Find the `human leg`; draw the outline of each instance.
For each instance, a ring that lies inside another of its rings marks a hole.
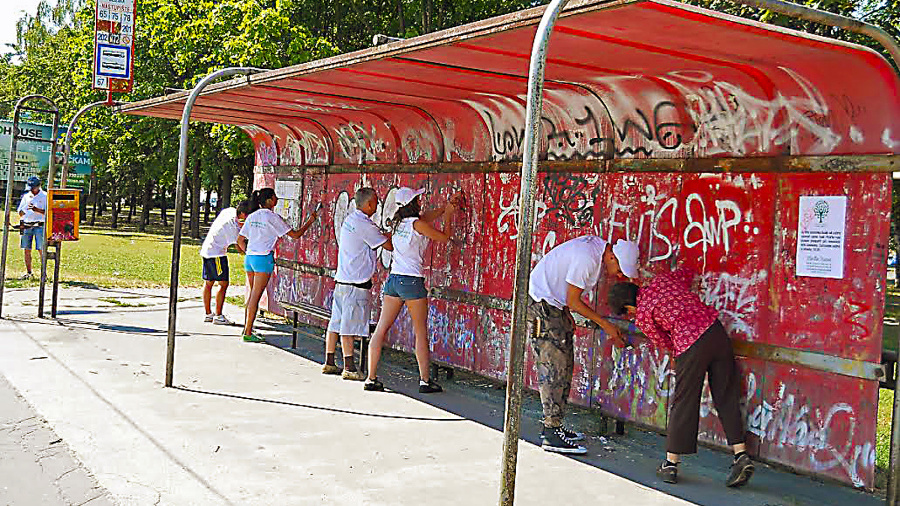
[[[252,336],[253,325],[255,321],[258,310],[261,297],[267,286],[271,273],[256,272],[253,277],[253,283],[251,287],[251,291],[246,308],[246,321],[243,336]]]
[[[712,327],[707,331],[710,335],[710,347],[716,351],[708,371],[709,383],[714,405],[726,436],[727,443],[733,447],[734,459],[725,485],[731,487],[739,487],[747,483],[755,472],[755,467],[746,450],[744,425],[740,410],[740,377],[736,368],[731,341],[721,323],[717,320]]]
[[[415,335],[415,352],[419,370],[420,379],[426,382],[430,380],[430,350],[428,337],[427,324],[428,301],[426,297],[421,299],[411,300],[404,301],[409,311],[412,322]]]
[[[219,288],[216,297],[216,315],[222,315],[227,291],[229,285],[229,281],[218,281]]]
[[[368,381],[374,381],[377,377],[377,369],[381,354],[384,339],[391,326],[396,319],[403,307],[403,302],[400,298],[391,296],[385,295],[383,299],[380,317],[375,331],[370,340],[368,354]]]
[[[205,281],[204,286],[202,290],[202,297],[204,305],[206,315],[212,315],[211,306],[211,296],[212,288],[215,282],[213,281]],[[208,321],[211,321],[211,318],[208,318]]]

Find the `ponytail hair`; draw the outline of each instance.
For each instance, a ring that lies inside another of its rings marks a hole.
[[[270,199],[276,196],[275,189],[267,187],[252,191],[250,201],[250,213],[254,212],[262,208],[264,203]]]
[[[421,213],[421,208],[418,195],[413,200],[398,209],[392,219],[388,220],[388,225],[392,228],[394,233],[396,233],[397,229],[402,221],[406,218],[414,217],[418,218]]]

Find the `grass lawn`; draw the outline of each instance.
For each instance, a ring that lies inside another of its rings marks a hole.
[[[134,232],[124,232],[101,229],[81,228],[80,241],[63,243],[61,251],[60,281],[64,284],[91,284],[103,287],[169,287],[172,251],[172,237]],[[199,241],[183,238],[181,249],[181,258],[179,275],[181,287],[201,286],[201,260],[199,256]],[[8,288],[38,286],[39,279],[24,281],[19,279],[25,272],[23,253],[19,248],[19,234],[12,230],[10,234],[6,278]],[[243,256],[235,251],[229,253],[230,276],[232,285],[244,284]],[[39,277],[39,256],[36,250],[32,253],[35,276]],[[52,275],[52,262],[48,266],[48,277]]]

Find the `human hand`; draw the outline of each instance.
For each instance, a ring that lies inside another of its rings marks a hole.
[[[613,345],[619,348],[624,348],[627,344],[625,337],[621,329],[611,324],[608,323],[604,326],[602,326],[603,330],[607,335],[610,340],[612,341]]]

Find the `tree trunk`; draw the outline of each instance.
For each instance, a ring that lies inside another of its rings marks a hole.
[[[139,227],[139,232],[145,232],[149,222],[149,217],[152,204],[152,197],[154,186],[154,180],[148,177],[144,184],[142,199],[142,209]]]
[[[92,171],[90,178],[90,182],[89,191],[90,189],[89,199],[88,198],[84,199],[84,212],[82,213],[83,219],[86,218],[87,205],[87,201],[90,199],[92,203],[92,215],[90,221],[90,225],[94,227],[96,220],[96,197],[97,179],[96,174]]]
[[[397,12],[399,23],[399,32],[398,37],[405,37],[406,31],[405,26],[405,22],[403,8],[403,0],[397,0]]]
[[[128,224],[132,222],[136,209],[136,189],[133,184],[131,193],[129,199],[129,206],[130,204],[127,220]]]
[[[221,176],[219,181],[217,209],[219,211],[232,206],[231,202],[232,196],[232,186],[234,175],[231,166],[227,166],[222,169]]]
[[[201,172],[202,162],[199,156],[194,165],[191,177],[192,182],[191,187],[190,218],[190,227],[189,229],[190,237],[196,239],[200,239],[200,195],[202,186],[201,183]]]
[[[160,200],[159,204],[160,206],[162,223],[164,227],[168,228],[169,227],[167,211],[167,193],[166,189],[161,185],[158,192],[158,197]]]
[[[97,212],[99,216],[103,216],[106,209],[107,202],[105,196],[102,191],[98,191],[98,201],[99,203]]]
[[[114,184],[112,192],[112,196],[110,200],[111,214],[111,229],[118,229],[118,221],[119,213],[121,206],[121,198],[118,194],[118,191]]]
[[[208,226],[210,222],[211,203],[210,202],[212,193],[214,186],[207,189],[206,200],[204,207],[204,224]]]

